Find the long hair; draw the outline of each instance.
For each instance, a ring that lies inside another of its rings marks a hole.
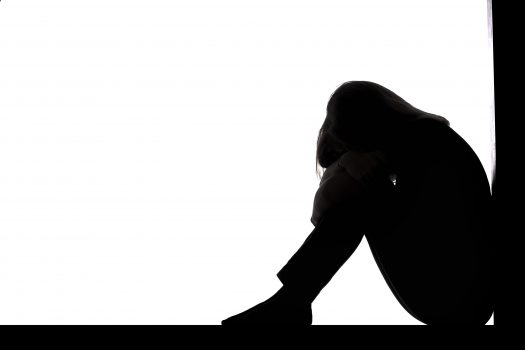
[[[404,126],[425,119],[431,119],[449,125],[449,121],[441,116],[423,111],[413,106],[392,91],[376,83],[365,81],[350,81],[342,84],[333,92],[327,105],[327,114],[325,120],[320,129],[317,140],[316,161],[316,171],[320,178],[319,167],[326,168],[348,150],[369,151],[380,149],[389,141],[395,139]]]

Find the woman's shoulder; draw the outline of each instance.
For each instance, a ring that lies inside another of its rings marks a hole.
[[[456,132],[450,125],[443,122],[431,119],[422,119],[412,123],[408,129],[407,134],[403,135],[403,139],[407,140],[406,145],[421,153],[428,154],[433,151],[438,155],[454,156],[464,156],[471,157],[476,155],[473,150],[463,137]]]
[[[483,166],[477,154],[464,138],[449,125],[432,120],[421,120],[418,125],[414,125],[413,131],[415,139],[411,145],[409,145],[411,155],[405,158],[409,160],[404,164],[411,168],[419,168],[424,173],[429,174],[429,168],[433,170],[430,173],[443,176],[444,172],[457,179],[461,178],[463,184],[469,183],[474,185],[482,182],[484,187],[489,182]]]

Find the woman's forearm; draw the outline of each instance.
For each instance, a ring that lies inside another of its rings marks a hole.
[[[329,210],[349,200],[357,200],[364,192],[366,188],[362,182],[358,181],[352,177],[342,169],[333,172],[327,177],[323,177],[320,186],[315,195],[311,221],[315,227],[323,215]]]
[[[360,199],[370,187],[376,186],[379,182],[388,179],[388,165],[383,154],[378,152],[359,153],[361,152],[348,151],[326,169],[321,180],[319,188],[315,195],[313,211],[311,221],[315,226],[327,211],[345,202]]]

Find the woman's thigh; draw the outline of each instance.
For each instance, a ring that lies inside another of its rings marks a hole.
[[[376,226],[365,233],[374,257],[388,285],[400,303],[413,316],[425,324],[485,324],[491,316],[493,309],[493,287],[492,280],[493,270],[490,237],[490,216],[489,207],[480,202],[480,197],[473,197],[471,193],[462,193],[460,189],[451,189],[444,184],[435,186],[419,196],[418,202],[383,215],[387,220],[379,220]]]

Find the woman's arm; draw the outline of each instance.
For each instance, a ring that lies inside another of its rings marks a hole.
[[[319,187],[315,195],[313,211],[311,219],[312,224],[316,226],[324,214],[330,209],[344,202],[352,197],[356,197],[365,190],[362,184],[353,178],[335,163],[334,170],[327,170],[324,174]]]
[[[321,180],[319,188],[315,195],[313,211],[311,219],[312,224],[316,226],[321,218],[328,210],[337,206],[349,200],[359,200],[359,197],[365,195],[368,189],[374,186],[380,181],[385,181],[389,175],[387,162],[384,156],[378,152],[361,153],[350,151],[343,155],[336,161],[326,169]]]

